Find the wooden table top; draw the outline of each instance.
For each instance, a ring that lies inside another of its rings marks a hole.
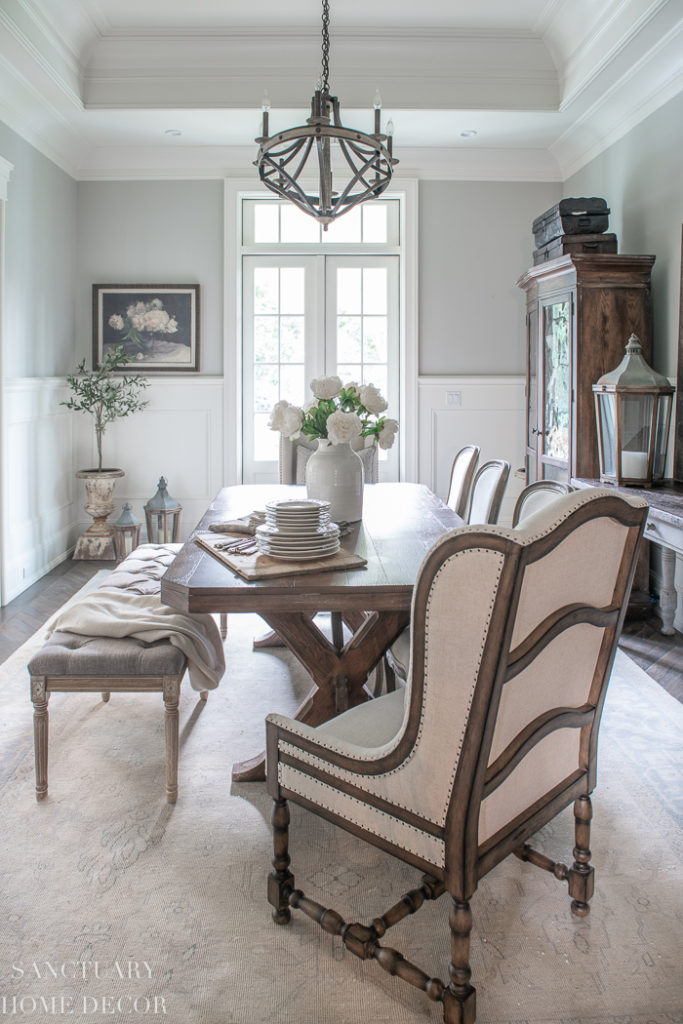
[[[367,568],[349,571],[330,571],[247,582],[234,575],[232,571],[193,541],[194,534],[208,532],[210,524],[243,516],[256,509],[263,509],[267,501],[304,495],[304,488],[278,485],[246,485],[222,488],[162,579],[160,599],[171,607],[190,612],[260,612],[373,611],[409,609],[415,580],[425,554],[437,539],[447,530],[463,525],[463,521],[424,485],[403,483],[365,485],[363,518],[342,540],[343,547],[367,559]]]
[[[601,483],[599,479],[583,478],[573,478],[570,483],[577,488],[598,487],[605,487],[641,498],[648,502],[650,509],[650,518],[679,527],[683,527],[683,484],[670,479],[663,481],[661,485],[650,488],[641,488],[630,486],[619,486],[606,483]]]

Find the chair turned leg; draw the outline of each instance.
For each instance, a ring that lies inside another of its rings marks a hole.
[[[109,702],[110,698],[110,691],[103,691],[101,694],[101,698],[104,703]]]
[[[289,896],[294,888],[294,877],[289,870],[290,858],[288,854],[288,829],[290,818],[288,803],[285,799],[274,799],[272,819],[274,856],[272,861],[273,869],[268,878],[268,900],[274,909],[271,913],[276,924],[285,924],[290,921]]]
[[[592,817],[592,805],[589,797],[585,795],[578,798],[574,804],[575,830],[575,846],[573,850],[574,862],[567,873],[569,894],[572,898],[571,909],[576,916],[587,916],[590,910],[589,901],[594,893],[594,869],[590,864],[591,853],[590,846],[590,824]]]
[[[208,699],[209,690],[201,690],[199,694],[201,700],[206,702]]]
[[[166,777],[166,794],[167,802],[172,804],[177,801],[178,789],[179,722],[179,683],[176,679],[164,683],[163,695],[165,710]]]
[[[47,775],[48,771],[48,749],[49,715],[48,709],[49,695],[47,691],[45,677],[31,677],[31,697],[34,707],[34,738],[36,794],[37,802],[45,799],[48,789]]]
[[[472,926],[472,917],[469,902],[453,899],[449,920],[451,935],[451,963],[449,969],[449,983],[443,993],[443,1003],[444,1007],[443,1018],[445,1024],[474,1024],[476,1015],[476,991],[470,984],[471,971],[469,961],[470,934]]]

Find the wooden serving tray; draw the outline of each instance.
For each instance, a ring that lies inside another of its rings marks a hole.
[[[322,559],[295,561],[277,559],[257,552],[250,554],[235,554],[222,550],[217,550],[216,546],[226,541],[226,534],[197,534],[193,540],[244,580],[251,581],[296,575],[364,568],[367,564],[367,560],[353,552],[342,549],[334,555]]]

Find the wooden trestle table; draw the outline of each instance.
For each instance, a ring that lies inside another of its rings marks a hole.
[[[364,495],[363,518],[342,540],[342,546],[368,560],[365,568],[342,571],[329,571],[246,582],[193,541],[196,534],[209,532],[210,524],[230,520],[264,508],[267,501],[305,495],[304,487],[246,485],[222,488],[162,579],[161,600],[181,611],[204,613],[258,613],[311,674],[314,688],[296,713],[297,719],[315,726],[370,698],[364,684],[387,650],[409,622],[413,586],[421,563],[430,546],[445,532],[464,522],[424,485],[400,483],[366,485]],[[233,779],[240,781],[264,779],[264,753],[233,766]],[[332,620],[345,623],[353,632],[346,641],[340,628],[334,629],[331,642],[313,621],[316,612],[341,613]]]

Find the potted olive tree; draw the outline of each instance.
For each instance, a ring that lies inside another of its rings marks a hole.
[[[116,480],[124,475],[123,469],[103,467],[102,448],[103,436],[109,424],[145,407],[149,403],[141,398],[141,392],[150,385],[147,379],[139,375],[129,376],[121,373],[121,366],[129,360],[122,346],[106,353],[99,368],[86,371],[84,359],[78,366],[75,374],[66,377],[72,396],[61,404],[72,410],[91,414],[94,422],[98,461],[97,467],[77,471],[76,477],[85,481],[87,500],[85,509],[94,521],[88,530],[79,538],[73,555],[74,559],[114,559],[113,528],[105,522],[115,507],[112,498]]]

